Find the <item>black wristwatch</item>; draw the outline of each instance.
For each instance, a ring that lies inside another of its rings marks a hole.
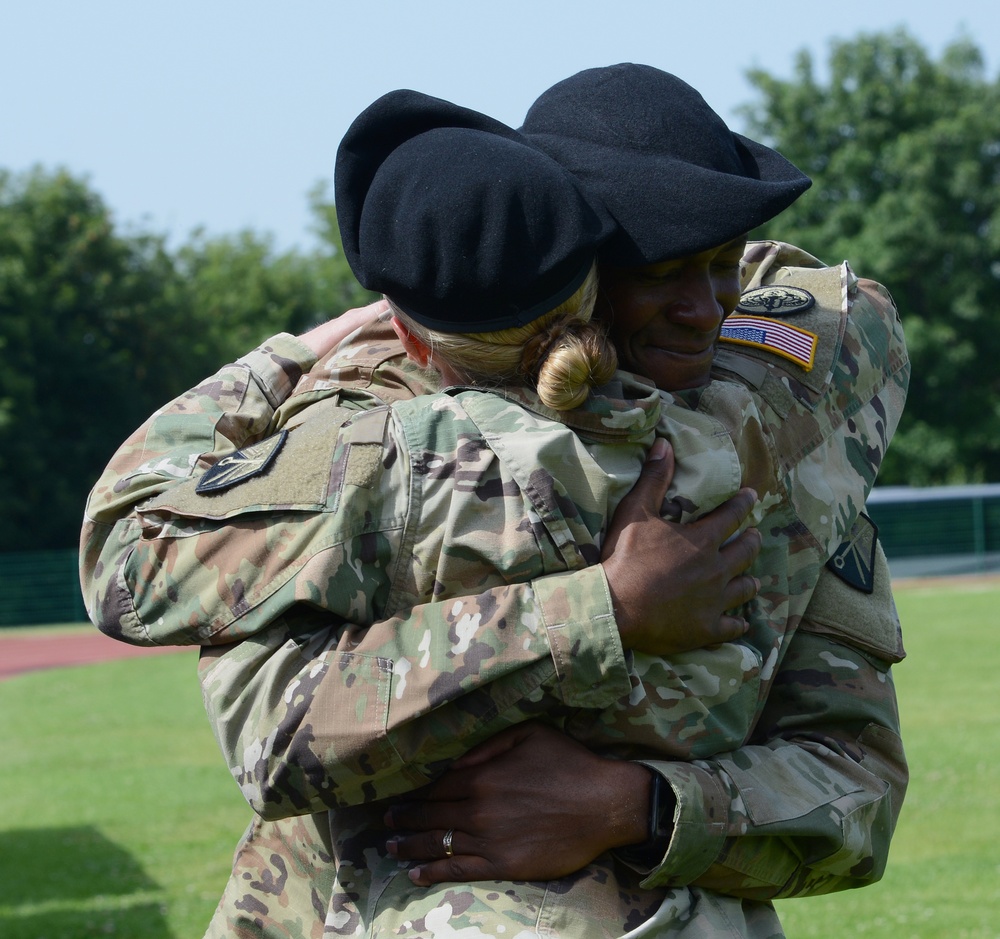
[[[673,831],[673,818],[676,805],[676,798],[672,789],[663,776],[650,769],[653,776],[647,840],[641,843],[618,849],[614,852],[625,863],[636,868],[650,870],[659,865],[668,848]]]

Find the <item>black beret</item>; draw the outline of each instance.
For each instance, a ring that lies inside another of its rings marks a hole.
[[[431,328],[448,332],[489,332],[529,322],[566,300],[581,285],[601,243],[613,232],[613,222],[598,201],[587,197],[578,181],[560,165],[532,146],[516,130],[477,112],[414,91],[399,90],[379,98],[352,123],[338,150],[335,177],[335,203],[345,254],[356,277],[365,288],[384,293],[415,320]]]
[[[620,228],[601,251],[602,260],[621,266],[639,266],[694,254],[729,242],[780,213],[811,185],[810,179],[774,150],[731,131],[694,88],[671,74],[649,66],[626,63],[583,71],[551,87],[531,106],[521,130],[535,144],[580,178],[602,200]]]

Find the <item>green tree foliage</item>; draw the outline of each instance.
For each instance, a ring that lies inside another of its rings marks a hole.
[[[148,234],[118,235],[106,205],[84,182],[68,174],[37,169],[19,176],[0,172],[0,468],[0,551],[74,547],[86,494],[119,443],[155,409],[269,335],[282,330],[298,332],[367,299],[337,249],[335,219],[316,194],[316,210],[326,238],[320,251],[275,254],[269,240],[249,233],[218,239],[198,237],[171,253],[161,237]]]
[[[202,356],[216,364],[242,354],[268,336],[280,331],[299,333],[350,308],[370,302],[374,297],[356,282],[343,255],[333,205],[326,201],[326,189],[320,184],[309,197],[322,248],[309,253],[291,252],[276,255],[270,238],[249,231],[209,240],[199,234],[177,251],[178,273],[200,329],[194,343]]]
[[[323,186],[311,193],[320,249],[277,253],[270,239],[247,231],[220,239],[197,235],[173,252],[157,234],[117,232],[107,207],[85,182],[68,174],[37,169],[21,175],[0,174],[0,551],[71,547],[76,541],[84,497],[117,445],[154,409],[275,331],[297,332],[370,298],[352,278],[339,245],[335,211]],[[986,80],[981,55],[970,41],[956,42],[935,62],[906,32],[865,36],[832,45],[827,78],[818,79],[809,53],[800,53],[790,82],[756,70],[749,75],[761,98],[746,108],[750,133],[773,144],[815,178],[814,188],[762,234],[798,243],[829,262],[847,257],[858,272],[887,284],[904,316],[914,367],[908,410],[881,477],[883,482],[926,483],[1000,480],[1000,124],[1000,83]]]
[[[37,170],[22,177],[0,174],[0,336],[4,361],[0,376],[0,479],[0,550],[72,546],[88,484],[110,455],[113,440],[137,425],[152,403],[167,394],[168,375],[157,367],[152,351],[167,342],[177,355],[177,336],[189,332],[187,323],[168,322],[173,268],[160,240],[149,236],[126,240],[114,235],[106,205],[81,182],[64,173],[46,174]]]
[[[914,368],[907,410],[879,481],[923,485],[1000,479],[1000,81],[987,81],[980,51],[969,41],[954,42],[936,62],[904,30],[887,34],[865,35],[832,45],[827,78],[818,80],[809,52],[799,53],[792,81],[781,81],[758,69],[748,74],[762,99],[744,109],[751,135],[771,143],[815,180],[811,190],[764,230],[767,236],[795,242],[830,263],[846,257],[859,274],[881,281],[890,289],[902,313]]]

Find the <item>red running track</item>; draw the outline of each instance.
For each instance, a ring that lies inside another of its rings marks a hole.
[[[0,630],[0,679],[30,671],[95,663],[152,654],[181,653],[193,654],[193,650],[176,647],[155,647],[151,648],[134,646],[108,638],[95,629],[91,632],[55,632],[51,635],[35,632],[29,635],[20,636],[12,629]]]

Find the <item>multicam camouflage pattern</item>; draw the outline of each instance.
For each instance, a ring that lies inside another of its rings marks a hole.
[[[322,939],[324,921],[336,870],[327,813],[317,816],[307,816],[285,819],[278,824],[255,817],[235,852],[233,870],[239,874],[231,878],[206,935],[241,939],[255,939],[262,936],[281,936],[290,939]]]
[[[421,891],[384,854],[379,807],[342,808],[331,814],[337,873],[326,930],[333,935],[362,934],[375,923],[389,935],[490,934],[547,924],[552,935],[617,935],[647,920],[655,935],[715,935],[711,909],[727,922],[749,916],[746,935],[781,934],[769,906],[752,900],[854,885],[878,876],[905,777],[887,663],[895,657],[897,628],[890,606],[854,626],[883,655],[876,658],[796,629],[825,559],[854,523],[902,406],[907,362],[891,302],[841,269],[785,271],[777,248],[751,256],[755,277],[810,278],[837,326],[825,333],[823,372],[797,375],[794,365],[744,353],[720,355],[720,365],[743,382],[719,381],[685,401],[649,394],[626,407],[604,398],[573,433],[545,420],[544,409],[467,391],[385,411],[350,416],[376,402],[335,389],[344,372],[305,379],[282,412],[278,372],[295,373],[279,342],[241,370],[156,416],[144,437],[142,462],[129,443],[91,498],[92,527],[85,535],[84,581],[103,629],[132,641],[213,642],[257,634],[251,641],[205,653],[202,673],[208,709],[244,792],[260,812],[274,817],[369,801],[417,786],[468,744],[541,709],[596,748],[621,757],[686,761],[657,763],[679,796],[676,832],[663,863],[644,880],[609,857],[540,892],[529,885],[475,884]],[[596,557],[598,535],[609,509],[634,477],[656,413],[691,432],[692,452],[679,449],[680,465],[716,467],[699,490],[697,473],[673,492],[673,504],[694,515],[736,491],[744,464],[764,500],[763,587],[747,642],[670,661],[621,657],[599,568],[572,572]],[[221,449],[215,436],[176,447],[179,413],[197,430],[241,428],[246,443],[286,425],[302,442],[296,450],[332,464],[329,487],[293,474],[298,499],[276,504],[274,488],[250,479],[206,511],[185,476]],[[788,689],[813,685],[819,676],[844,713],[828,708],[814,727],[801,722],[802,705]],[[321,576],[303,552],[302,519],[318,515],[318,492],[325,494]],[[216,562],[233,554],[217,536],[220,519],[243,536],[232,572]],[[815,470],[817,452],[850,470],[832,491]],[[416,609],[364,632],[356,627],[413,603]],[[586,472],[568,481],[565,448],[574,449]],[[305,430],[323,412],[325,429],[349,421],[338,437]],[[505,569],[524,579],[565,571],[526,587],[507,586]],[[684,885],[703,885],[746,898],[745,902]],[[328,610],[326,617],[292,605],[304,600]],[[426,603],[480,590],[472,601]],[[247,888],[242,903],[274,904]],[[753,791],[783,794],[754,807]],[[835,633],[843,599],[823,627]],[[132,504],[161,489],[133,518]],[[413,532],[414,504],[428,525]],[[459,484],[444,500],[440,477]],[[331,728],[328,713],[353,716]],[[390,386],[389,398],[405,397],[405,386]],[[870,331],[856,336],[855,318]],[[597,653],[579,656],[595,640]]]

